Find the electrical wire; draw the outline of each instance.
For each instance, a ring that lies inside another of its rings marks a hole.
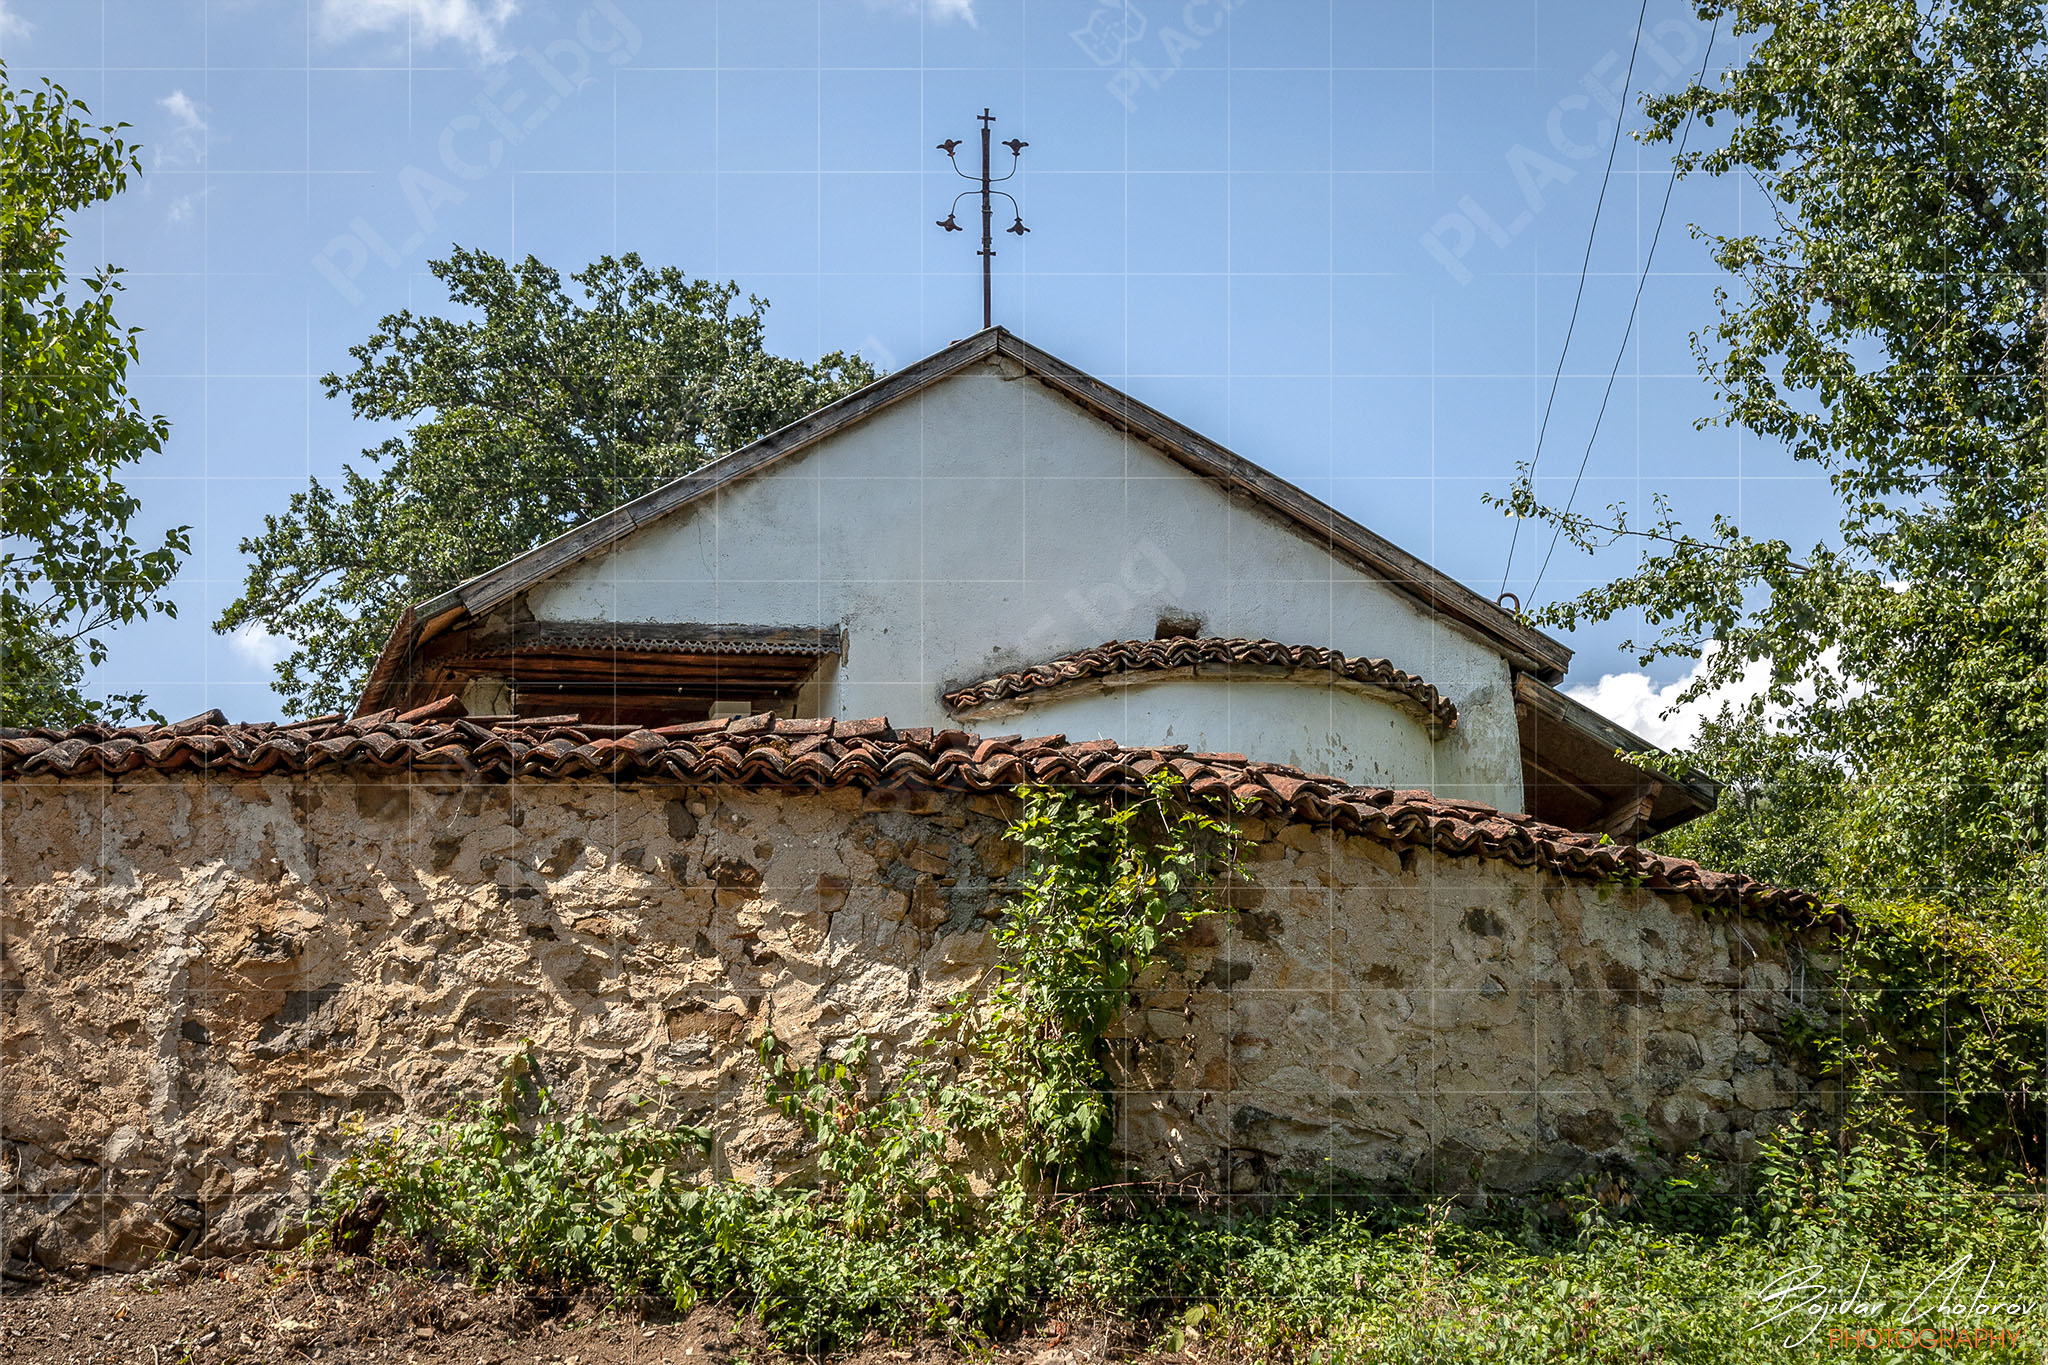
[[[1561,376],[1568,354],[1584,294],[1592,250],[1622,132],[1621,119],[1626,111],[1648,0],[1642,0],[1619,105],[1615,118],[1615,128],[1589,232],[1570,318],[1539,429],[1538,439],[1528,470],[1528,478],[1533,490],[1536,467],[1541,455]],[[1518,542],[1522,518],[1517,516],[1498,594],[1504,596]]]
[[[1558,525],[1530,590],[1532,603],[1563,533],[1562,519],[1570,515],[1611,397],[1620,364],[1626,352],[1679,174],[1675,167],[1670,176],[1620,344],[1617,351],[1598,412]],[[1695,89],[1703,81],[1718,34],[1718,14],[1706,45],[1699,73],[1694,82]],[[1689,110],[1674,159],[1682,157],[1689,139],[1692,116]]]

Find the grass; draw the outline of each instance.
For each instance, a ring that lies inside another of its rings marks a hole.
[[[607,1132],[588,1114],[561,1114],[542,1092],[538,1117],[500,1106],[367,1142],[329,1184],[324,1207],[346,1208],[372,1185],[392,1196],[386,1227],[478,1281],[662,1296],[682,1308],[719,1298],[756,1315],[779,1347],[812,1356],[849,1348],[870,1335],[990,1340],[1058,1316],[1116,1318],[1164,1349],[1272,1361],[1791,1361],[1841,1347],[1842,1332],[1971,1331],[1968,1360],[2037,1362],[2048,1345],[2048,1270],[2040,1186],[1994,1185],[1950,1172],[1916,1135],[1866,1127],[1850,1141],[1794,1128],[1768,1144],[1746,1191],[1724,1189],[1704,1162],[1686,1162],[1643,1184],[1602,1176],[1533,1196],[1462,1201],[1309,1195],[1238,1207],[1104,1199],[1038,1200],[1011,1186],[990,1197],[901,1199],[883,1219],[815,1189],[761,1188],[712,1179],[701,1170],[702,1134],[644,1118]],[[1923,1346],[1898,1348],[1892,1359],[1938,1359]],[[1888,1350],[1857,1348],[1857,1359],[1884,1360]]]

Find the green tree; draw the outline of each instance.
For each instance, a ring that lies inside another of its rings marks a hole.
[[[1725,781],[1715,812],[1680,826],[1658,838],[1660,850],[1716,869],[1740,872],[1783,886],[1832,887],[1839,883],[1836,855],[1846,796],[1843,769],[1832,756],[1814,751],[1800,734],[1758,717],[1738,715],[1731,706],[1705,723],[1684,758]]]
[[[1692,656],[1717,640],[1691,696],[1734,682],[1751,664],[1768,664],[1770,686],[1748,712],[1780,711],[1792,750],[1841,774],[1842,804],[1816,803],[1813,838],[1840,840],[1831,857],[1837,886],[1863,894],[1928,894],[1988,906],[2031,895],[2043,869],[2044,784],[2048,784],[2048,523],[2044,507],[2048,413],[2048,16],[2031,0],[1722,0],[1699,12],[1755,40],[1742,64],[1705,83],[1648,101],[1647,141],[1674,141],[1689,118],[1726,134],[1675,158],[1678,172],[1744,177],[1767,193],[1773,212],[1735,234],[1703,234],[1737,286],[1718,293],[1719,320],[1692,340],[1722,410],[1708,421],[1745,427],[1827,472],[1840,502],[1839,535],[1804,552],[1721,519],[1695,534],[1662,507],[1634,523],[1620,506],[1597,518],[1539,504],[1526,476],[1506,503],[1590,550],[1628,537],[1644,550],[1632,574],[1537,613],[1559,627],[1641,613],[1653,632],[1629,644],[1643,659]]]
[[[127,367],[136,358],[138,329],[120,327],[112,313],[121,271],[109,265],[81,278],[67,272],[65,216],[119,193],[138,166],[135,147],[117,136],[122,125],[92,125],[87,107],[47,80],[36,90],[15,89],[0,66],[0,404],[4,404],[5,470],[0,476],[0,717],[6,724],[65,726],[96,718],[118,719],[141,711],[139,695],[93,701],[82,692],[84,669],[107,655],[99,631],[156,612],[177,614],[167,590],[189,545],[185,527],[168,532],[156,547],[145,550],[128,530],[140,502],[116,478],[122,467],[161,447],[169,428],[161,417],[146,417],[126,390]]]
[[[252,559],[243,593],[215,623],[221,632],[257,625],[297,645],[280,664],[274,690],[304,711],[346,709],[406,604],[437,594],[836,399],[876,377],[864,359],[834,351],[812,365],[773,355],[764,346],[764,301],[669,268],[650,268],[636,255],[602,258],[569,279],[581,290],[567,291],[558,273],[531,257],[517,264],[461,248],[430,267],[447,288],[458,317],[391,314],[352,354],[356,369],[322,379],[329,398],[346,393],[356,417],[411,426],[363,452],[381,471],[346,468],[338,487],[315,481],[241,547]]]

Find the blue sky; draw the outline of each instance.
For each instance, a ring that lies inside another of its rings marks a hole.
[[[792,355],[856,349],[888,368],[910,362],[980,323],[972,240],[933,227],[959,185],[933,144],[971,134],[984,104],[1031,146],[1013,183],[1032,235],[998,242],[997,320],[1297,483],[1490,596],[1501,587],[1512,525],[1480,502],[1531,456],[1574,302],[1640,0],[1175,0],[91,0],[3,0],[0,49],[15,83],[50,75],[143,143],[144,175],[126,196],[75,221],[72,262],[126,267],[122,320],[145,328],[135,390],[173,435],[132,477],[149,527],[190,524],[195,548],[177,588],[181,616],[122,628],[95,687],[145,690],[165,713],[275,717],[265,641],[215,636],[209,625],[242,585],[240,542],[311,477],[330,478],[378,437],[317,386],[386,311],[441,302],[425,263],[454,243],[540,258],[566,272],[628,249],[764,296],[773,346]],[[1749,187],[1701,179],[1679,185],[1577,503],[1588,510],[1661,492],[1690,520],[1726,511],[1750,530],[1813,542],[1833,525],[1826,482],[1751,436],[1693,425],[1714,408],[1688,348],[1723,280],[1686,226],[1734,227],[1763,206]],[[1621,142],[1540,467],[1545,496],[1565,495],[1584,455],[1668,182],[1666,151]],[[1683,4],[1649,0],[1635,84],[1669,90],[1698,67],[1707,35]],[[1579,633],[1574,684],[1635,671],[1618,624]],[[1540,601],[1613,576],[1629,559],[1589,560],[1562,547],[1537,592]],[[1525,528],[1506,586],[1527,598],[1549,539]],[[1612,710],[1683,675],[1669,666],[1602,691]],[[1715,65],[1739,50],[1724,32]]]

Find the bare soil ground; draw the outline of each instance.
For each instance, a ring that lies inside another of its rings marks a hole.
[[[0,1359],[11,1365],[99,1365],[103,1362],[173,1365],[311,1360],[461,1365],[770,1365],[791,1360],[770,1345],[757,1324],[715,1304],[679,1317],[661,1305],[619,1306],[597,1299],[506,1291],[478,1293],[465,1284],[361,1261],[203,1262],[191,1260],[142,1274],[51,1281],[0,1297]],[[1102,1323],[1082,1328],[1056,1321],[1033,1335],[996,1343],[870,1341],[837,1359],[845,1365],[899,1365],[912,1360],[953,1365],[1072,1365],[1148,1358],[1140,1344]]]

